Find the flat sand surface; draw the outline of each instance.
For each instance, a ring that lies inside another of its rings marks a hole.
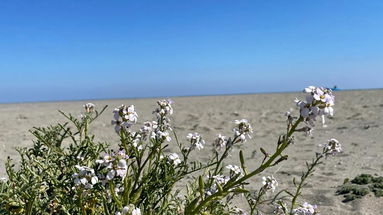
[[[314,157],[315,153],[321,151],[320,144],[324,144],[329,138],[337,138],[342,144],[344,152],[336,157],[329,157],[318,167],[313,176],[307,180],[308,184],[304,190],[301,202],[305,201],[318,205],[322,215],[341,215],[345,214],[356,215],[383,214],[383,198],[377,198],[371,195],[359,200],[347,203],[341,203],[342,197],[335,195],[336,187],[342,184],[344,178],[352,178],[361,173],[366,173],[383,175],[383,90],[366,90],[362,91],[340,91],[334,93],[336,97],[335,116],[327,120],[328,127],[325,128],[318,122],[311,138],[299,133],[295,135],[296,143],[289,147],[285,154],[289,154],[289,159],[281,164],[272,168],[250,181],[252,187],[256,187],[262,183],[261,176],[273,175],[278,180],[280,185],[279,189],[292,187],[292,177],[300,177],[301,171],[305,169],[305,162]],[[294,102],[294,98],[303,98],[304,93],[292,93],[191,97],[180,97],[172,98],[174,105],[173,126],[180,140],[186,142],[186,135],[190,132],[197,132],[202,134],[208,146],[218,133],[228,136],[232,135],[234,120],[244,118],[249,120],[255,131],[252,139],[239,145],[233,150],[232,155],[226,164],[239,164],[238,155],[239,148],[244,150],[248,168],[255,169],[260,163],[261,157],[260,146],[270,152],[274,150],[278,135],[282,134],[286,128],[285,111],[292,109],[293,114],[298,115]],[[93,102],[99,110],[103,105],[109,105],[108,109],[93,125],[91,129],[99,141],[107,141],[115,147],[119,140],[110,122],[113,116],[112,112],[114,108],[122,104],[134,104],[139,115],[139,123],[153,119],[152,111],[155,107],[157,99],[128,99],[124,100],[108,100],[42,103],[0,104],[0,177],[5,175],[4,163],[8,155],[17,162],[19,158],[14,148],[32,146],[32,135],[27,131],[34,126],[43,127],[58,122],[66,122],[65,118],[59,114],[57,110],[72,113],[79,116],[83,110],[82,105],[87,102]],[[193,158],[203,160],[208,158],[211,148],[207,146],[205,150],[193,153]],[[170,143],[170,151],[176,151],[175,143]]]

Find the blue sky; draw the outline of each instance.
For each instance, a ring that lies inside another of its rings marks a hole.
[[[316,1],[287,1],[197,0],[107,1],[90,0],[86,1],[26,0],[0,0],[0,103],[12,102],[110,98],[149,97],[167,97],[183,95],[195,95],[294,91],[303,89],[307,85],[338,86],[343,89],[383,88],[383,1],[326,0]]]

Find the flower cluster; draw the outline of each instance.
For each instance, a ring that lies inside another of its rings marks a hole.
[[[236,175],[241,174],[242,172],[241,168],[239,166],[233,165],[227,165],[226,168],[230,170],[230,172],[235,174]]]
[[[82,106],[84,107],[86,113],[90,113],[94,111],[95,105],[92,103],[88,103]]]
[[[220,149],[226,147],[226,145],[228,141],[226,137],[227,136],[224,136],[220,134],[219,133],[213,143],[214,150],[215,149]]]
[[[329,140],[327,144],[326,144],[324,148],[324,153],[325,151],[326,155],[332,155],[342,152],[341,143],[340,145],[339,141],[333,138]]]
[[[190,133],[187,135],[187,139],[190,141],[191,145],[190,150],[194,150],[192,149],[197,148],[199,150],[203,149],[204,147],[205,142],[202,138],[200,134],[196,133]]]
[[[115,153],[108,154],[104,155],[103,159],[95,161],[107,170],[107,173],[105,177],[104,176],[105,181],[104,182],[110,181],[111,180],[117,176],[122,177],[120,178],[124,179],[127,173],[127,164],[126,160],[129,158],[125,153],[123,150],[115,154]]]
[[[298,208],[293,210],[293,215],[313,215],[317,214],[319,215],[317,210],[317,206],[316,205],[312,205],[306,202],[302,204],[302,206]]]
[[[157,101],[157,103],[159,106],[154,112],[157,116],[161,116],[172,115],[173,113],[173,109],[171,105],[172,103],[172,101],[168,99],[163,100]]]
[[[325,115],[330,115],[332,116],[334,112],[333,108],[335,100],[334,94],[333,96],[331,89],[320,87],[309,86],[303,90],[306,94],[306,101],[296,99],[295,101],[297,105],[300,109],[300,116],[304,118],[305,122],[309,124],[310,126],[314,126],[314,122],[316,121],[317,116],[321,116],[323,125],[325,123],[324,118]]]
[[[205,193],[208,196],[212,195],[218,191],[217,184],[221,185],[221,186],[226,184],[230,179],[230,177],[222,175],[217,175],[210,177],[213,178],[213,182],[214,182],[211,187],[206,190]]]
[[[276,179],[272,176],[268,176],[266,177],[262,177],[263,181],[264,182],[262,182],[264,186],[267,190],[271,190],[273,193],[278,185],[278,183]]]
[[[149,121],[145,122],[143,127],[140,130],[144,139],[148,136],[153,140],[165,141],[171,141],[171,139],[170,135],[168,131],[172,131],[172,129],[170,124],[170,120],[169,116],[173,114],[172,101],[168,100],[159,100],[161,101],[157,101],[158,106],[153,112],[156,116],[158,121],[154,121],[150,122]]]
[[[120,213],[120,211],[118,211],[114,214],[116,215],[141,215],[141,211],[140,208],[135,208],[134,205],[128,205],[130,206],[125,206]]]
[[[171,142],[171,138],[169,132],[165,131],[163,131],[156,129],[158,130],[153,131],[151,134],[151,139],[152,139],[156,140],[155,139],[163,141],[165,141],[165,140],[169,142],[170,140]]]
[[[169,118],[173,113],[173,109],[171,105],[174,102],[170,101],[172,100],[167,99],[163,100],[157,101],[158,106],[154,111],[153,113],[156,115],[160,129],[159,130],[163,131],[168,130],[172,130],[170,124],[170,118]]]
[[[251,126],[247,120],[246,119],[243,119],[239,120],[235,120],[235,124],[238,125],[233,129],[234,131],[234,136],[235,138],[239,138],[239,142],[240,141],[244,142],[246,140],[246,136],[251,139],[251,138],[250,134],[253,133],[253,130]]]
[[[73,180],[74,178],[74,183],[76,187],[81,187],[87,189],[92,189],[94,184],[98,183],[98,178],[95,174],[95,173],[94,169],[85,166],[81,166],[77,165],[75,166],[79,172],[72,175]]]
[[[127,130],[129,128],[134,124],[136,123],[138,118],[138,114],[135,111],[134,105],[127,106],[123,105],[122,105],[118,108],[117,108],[113,111],[114,115],[114,120],[112,120],[112,125],[115,125],[115,129],[117,133],[119,133],[121,129]]]
[[[128,132],[128,134],[131,140],[133,147],[135,147],[138,151],[142,150],[142,145],[140,145],[140,143],[143,139],[142,138],[141,132]]]
[[[147,121],[143,123],[145,124],[140,128],[140,132],[142,140],[146,140],[148,136],[152,136],[152,132],[156,130],[158,128],[158,124],[157,121],[151,121],[153,122]]]
[[[168,157],[169,161],[175,166],[176,166],[182,162],[179,157],[177,153],[171,153]]]
[[[4,177],[1,177],[0,179],[0,183],[6,183],[7,181],[8,180]]]

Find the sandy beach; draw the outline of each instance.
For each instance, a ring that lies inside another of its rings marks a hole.
[[[318,122],[311,138],[299,133],[295,135],[296,142],[286,152],[289,156],[288,160],[260,175],[265,176],[273,174],[280,184],[279,189],[291,187],[292,176],[300,177],[301,171],[305,169],[305,161],[311,160],[321,149],[320,144],[324,144],[329,138],[337,138],[342,144],[344,152],[336,157],[328,157],[308,181],[308,185],[304,191],[302,200],[318,205],[322,215],[374,215],[383,214],[383,198],[377,198],[370,194],[365,198],[346,203],[341,202],[343,196],[335,196],[336,186],[340,186],[345,178],[352,178],[361,173],[365,173],[382,175],[383,165],[383,90],[365,90],[361,91],[338,91],[334,93],[336,97],[335,115],[326,121],[328,126],[324,127]],[[209,145],[218,133],[228,136],[232,135],[232,128],[236,119],[248,119],[255,131],[252,139],[240,145],[232,152],[232,156],[227,164],[238,164],[238,152],[240,148],[244,150],[248,168],[253,169],[259,165],[262,158],[258,148],[262,147],[270,152],[274,149],[278,136],[285,131],[286,123],[285,112],[291,110],[294,115],[299,114],[294,102],[294,98],[303,98],[304,93],[291,93],[242,95],[191,97],[181,97],[171,98],[174,102],[173,126],[180,140],[185,142],[187,133],[194,132],[200,133]],[[33,137],[28,130],[34,126],[41,127],[66,120],[57,110],[72,113],[79,116],[83,110],[82,105],[87,102],[93,102],[99,110],[105,105],[109,105],[108,110],[92,125],[91,130],[99,141],[109,142],[112,146],[116,146],[118,138],[111,123],[113,109],[122,104],[134,104],[139,115],[139,124],[147,120],[153,119],[152,111],[155,107],[157,98],[143,99],[109,100],[7,104],[0,104],[0,177],[5,175],[4,164],[8,155],[17,162],[19,158],[14,147],[26,147],[31,146]],[[207,159],[210,152],[210,146],[206,146],[205,151],[193,153],[193,159]],[[262,181],[260,176],[251,180],[251,186],[257,187]],[[176,150],[175,144],[170,143],[169,151]]]

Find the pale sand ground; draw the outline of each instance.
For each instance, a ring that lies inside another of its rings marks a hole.
[[[279,180],[280,186],[285,188],[291,186],[291,178],[295,176],[299,177],[301,172],[305,167],[305,162],[313,157],[315,152],[322,149],[317,145],[325,143],[329,138],[337,138],[343,145],[344,153],[336,157],[330,157],[317,170],[308,181],[308,185],[303,194],[303,200],[313,203],[318,204],[322,215],[359,214],[383,214],[383,198],[376,198],[372,196],[349,203],[341,203],[342,197],[335,195],[335,188],[342,183],[344,178],[351,178],[361,173],[382,174],[383,166],[383,90],[372,90],[368,91],[351,91],[335,92],[336,97],[335,116],[327,121],[328,127],[323,129],[319,122],[312,137],[308,138],[301,134],[296,134],[296,143],[286,151],[290,158],[282,164],[273,168],[262,175],[272,174]],[[209,144],[218,132],[229,136],[235,119],[245,118],[250,121],[256,131],[252,139],[234,150],[233,155],[230,162],[238,164],[237,154],[240,147],[244,150],[249,169],[256,168],[260,161],[260,153],[252,159],[252,152],[262,146],[271,153],[274,148],[277,138],[285,129],[285,122],[284,111],[294,108],[293,114],[297,114],[293,101],[295,97],[304,97],[299,93],[287,93],[283,94],[271,94],[193,97],[175,97],[173,106],[175,110],[173,124],[178,135],[184,142],[187,132],[199,132]],[[5,175],[4,164],[7,156],[18,159],[15,147],[32,146],[32,135],[27,131],[34,126],[44,126],[65,120],[57,111],[58,109],[79,115],[85,102],[70,102],[11,104],[0,104],[0,176]],[[113,108],[122,104],[134,104],[140,117],[139,122],[152,119],[151,113],[157,99],[132,99],[128,100],[115,100],[93,101],[99,109],[108,103],[109,107],[104,115],[94,123],[92,131],[97,135],[98,139],[116,144],[118,139],[110,122]],[[204,152],[196,152],[193,156],[197,159],[207,159],[209,148]],[[250,181],[255,187],[261,183],[261,176]]]

